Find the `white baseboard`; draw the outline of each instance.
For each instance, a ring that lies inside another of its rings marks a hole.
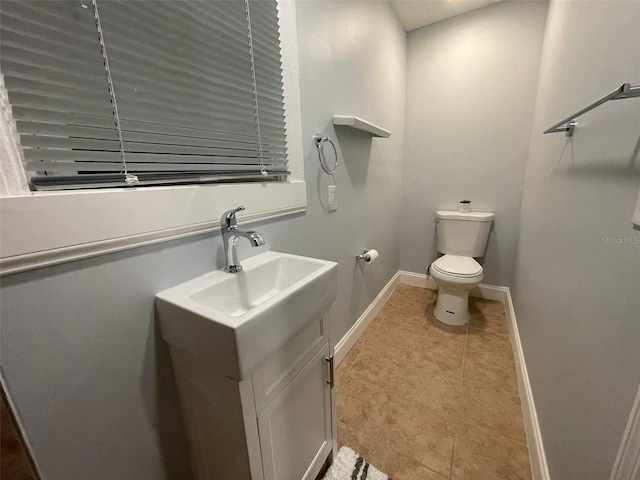
[[[533,480],[550,480],[547,462],[524,357],[512,301],[508,287],[495,286],[482,284],[471,291],[470,296],[499,301],[505,304],[506,315],[515,362],[519,390],[522,403],[523,413],[533,476]],[[398,271],[351,328],[336,345],[335,352],[335,360],[337,365],[342,361],[372,320],[380,310],[393,291],[400,284],[404,284],[437,290],[437,285],[431,277],[424,274],[402,271]]]
[[[400,272],[397,272],[392,278],[349,330],[336,344],[334,354],[334,361],[336,366],[339,365],[375,316],[376,316],[395,289],[400,283]]]
[[[400,283],[403,284],[436,290],[439,288],[431,276],[423,274],[399,270],[398,274],[400,278]]]
[[[509,289],[506,287],[506,298],[505,305],[506,315],[515,362],[518,384],[521,400],[532,471],[533,480],[550,480],[548,467],[533,397],[521,343],[514,309]]]
[[[470,296],[499,301],[506,304],[508,293],[508,288],[504,287],[482,284],[470,291]],[[407,271],[399,271],[400,281],[399,283],[404,284],[437,290],[438,286],[431,276]]]

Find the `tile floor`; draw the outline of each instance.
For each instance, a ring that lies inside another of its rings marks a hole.
[[[467,327],[450,327],[439,322],[431,315],[437,292],[422,288],[400,285],[337,369],[338,444],[350,446],[395,480],[531,479],[527,444],[516,380],[515,367],[509,340],[504,307],[500,302],[472,298],[470,304],[471,318]]]

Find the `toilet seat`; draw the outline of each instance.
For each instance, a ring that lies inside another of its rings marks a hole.
[[[482,275],[483,269],[481,265],[473,258],[469,257],[454,255],[444,255],[433,262],[431,266],[432,269],[441,274],[461,278],[470,278]]]

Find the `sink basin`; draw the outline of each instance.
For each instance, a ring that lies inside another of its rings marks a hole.
[[[157,314],[160,322],[163,338],[172,346],[190,352],[201,360],[236,380],[247,378],[260,363],[287,343],[299,329],[322,314],[335,300],[337,293],[337,264],[329,261],[275,252],[267,252],[242,261],[244,271],[237,273],[227,273],[221,270],[211,272],[156,294]]]

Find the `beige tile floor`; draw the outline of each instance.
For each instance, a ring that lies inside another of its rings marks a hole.
[[[472,298],[470,304],[471,317],[468,326],[451,327],[438,322],[432,315],[436,291],[401,284],[337,369],[338,442],[357,450],[372,464],[396,480],[531,479],[528,450],[504,308],[500,302]]]

